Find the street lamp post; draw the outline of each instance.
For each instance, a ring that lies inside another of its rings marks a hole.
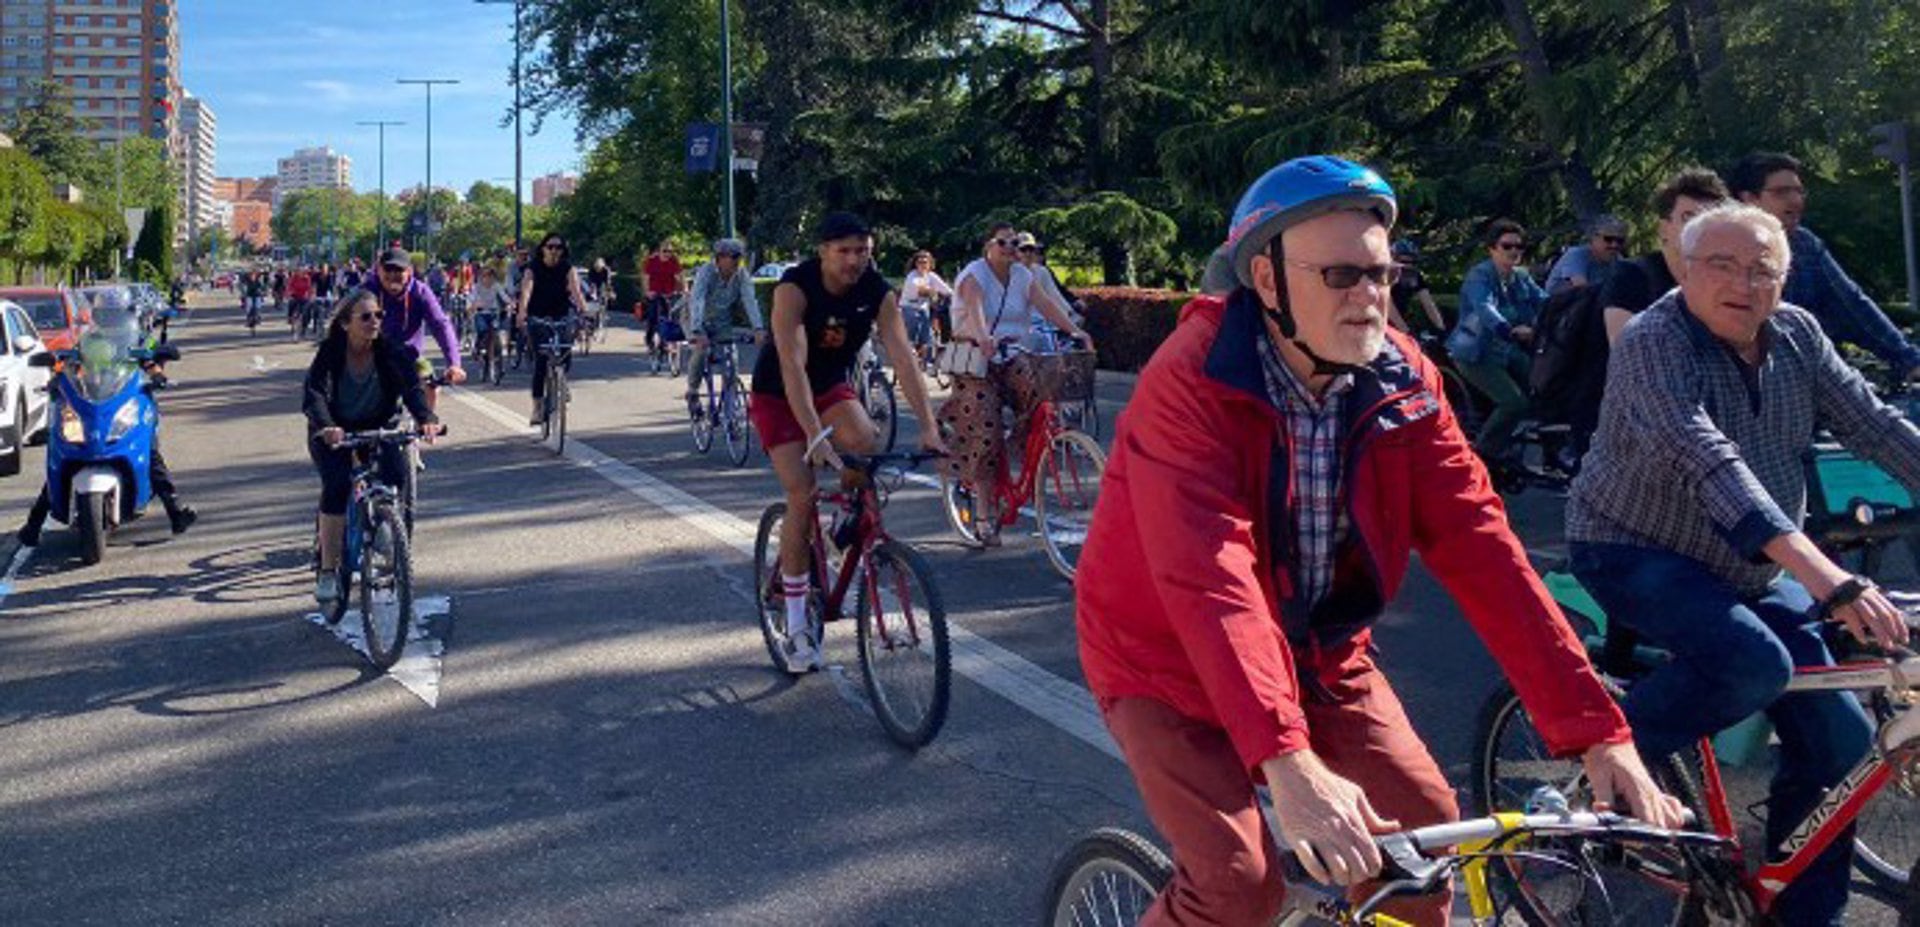
[[[397,84],[423,85],[426,90],[426,173],[425,192],[426,214],[426,242],[424,250],[429,263],[433,262],[434,218],[432,179],[432,90],[435,85],[448,85],[461,83],[456,79],[434,78],[415,79],[404,78],[395,80]]]
[[[733,132],[729,0],[719,0],[722,123],[720,131],[722,151],[724,221],[725,238],[736,238],[736,217]]]
[[[512,4],[514,14],[514,56],[512,78],[514,93],[513,113],[515,141],[515,168],[514,187],[515,195],[514,244],[516,252],[521,245],[523,233],[523,208],[522,193],[523,181],[521,76],[522,72],[522,8],[520,0],[474,0],[482,4]]]
[[[378,261],[378,253],[381,249],[385,240],[385,225],[386,193],[384,169],[384,141],[385,129],[390,126],[405,126],[405,121],[380,120],[358,121],[357,125],[379,127],[379,188],[380,198],[378,206],[378,212],[375,255],[374,260]]]

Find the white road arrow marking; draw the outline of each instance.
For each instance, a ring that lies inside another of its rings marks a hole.
[[[16,549],[5,573],[0,579],[0,606],[3,606],[6,599],[14,589],[15,578],[19,572],[31,558],[35,548],[22,545]]]
[[[451,599],[443,596],[418,599],[415,603],[415,615],[408,641],[400,659],[386,674],[431,707],[437,707],[445,648],[445,638],[434,634],[432,629],[437,627],[450,630],[452,620]],[[317,612],[307,615],[307,621],[326,631],[361,655],[366,656],[362,625],[358,609],[350,609],[338,624],[329,625],[322,614]]]

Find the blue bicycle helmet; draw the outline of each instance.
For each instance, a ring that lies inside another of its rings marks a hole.
[[[1235,209],[1227,239],[1211,257],[1202,282],[1203,292],[1222,295],[1240,286],[1252,287],[1251,258],[1267,250],[1270,243],[1285,229],[1316,216],[1342,209],[1366,209],[1374,211],[1389,228],[1397,217],[1397,201],[1391,186],[1373,170],[1341,158],[1321,154],[1292,159],[1266,172],[1246,190]]]

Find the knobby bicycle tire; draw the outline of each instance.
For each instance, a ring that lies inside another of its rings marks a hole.
[[[1102,828],[1076,842],[1054,865],[1047,883],[1042,922],[1047,927],[1131,927],[1138,922],[1172,877],[1173,867],[1168,857],[1148,840],[1132,832],[1116,828]]]
[[[356,503],[348,507],[347,522],[343,535],[342,548],[338,555],[335,569],[338,591],[336,598],[328,605],[324,614],[328,625],[338,625],[346,615],[353,592],[353,578],[359,551],[352,546],[358,543],[363,517],[361,513],[362,506]],[[315,536],[316,560],[318,556],[319,533],[318,516],[316,512]]]
[[[382,671],[391,668],[403,654],[413,621],[410,552],[407,534],[399,516],[390,505],[382,504],[375,508],[361,550],[360,601],[364,643],[369,660]],[[392,629],[383,628],[381,614],[391,608]],[[383,527],[387,534],[385,554],[381,553],[379,540]],[[379,600],[384,594],[393,596],[390,604]]]
[[[933,741],[946,720],[951,695],[951,655],[944,603],[930,568],[915,549],[891,538],[875,545],[869,553],[858,597],[857,645],[865,688],[880,725],[895,742],[912,750]],[[897,685],[890,681],[896,668],[924,677],[925,692],[912,691],[920,684]]]

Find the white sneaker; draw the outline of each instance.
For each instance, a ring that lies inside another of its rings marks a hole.
[[[332,572],[326,572],[318,575],[316,582],[315,595],[316,600],[323,605],[331,604],[339,598],[340,594],[338,576]]]
[[[788,673],[795,675],[804,675],[820,668],[821,660],[819,651],[808,635],[803,634],[788,640],[785,653]]]

